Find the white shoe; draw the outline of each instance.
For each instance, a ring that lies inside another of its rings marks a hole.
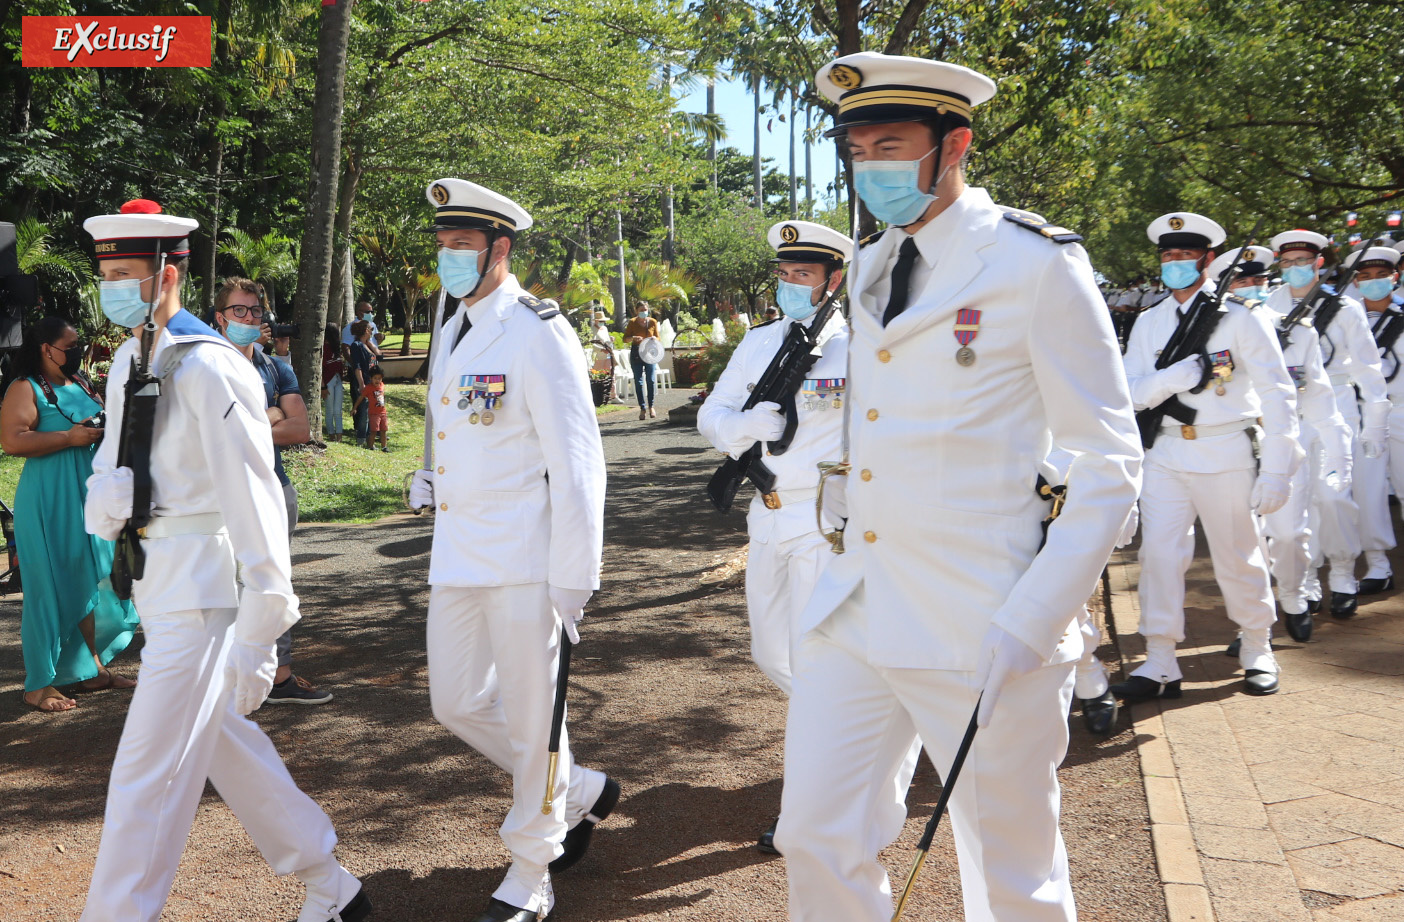
[[[337,863],[334,870],[328,873],[299,874],[306,886],[307,896],[296,922],[359,922],[369,916],[371,909],[369,901],[364,895],[360,881]]]

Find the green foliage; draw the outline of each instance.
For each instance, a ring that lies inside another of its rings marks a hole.
[[[721,343],[709,341],[699,354],[699,372],[709,389],[715,385],[747,331],[746,326],[739,321],[731,320],[724,323],[725,338]]]
[[[560,294],[559,301],[562,308],[568,312],[578,311],[593,303],[598,303],[598,309],[604,312],[606,316],[612,318],[615,306],[612,294],[595,266],[589,263],[578,262],[572,265],[567,284]]]
[[[678,221],[678,247],[680,264],[705,284],[708,303],[712,306],[741,297],[753,312],[760,294],[771,285],[774,252],[767,242],[766,233],[773,222],[760,211],[750,207],[737,197],[719,194],[707,197],[696,211]]]

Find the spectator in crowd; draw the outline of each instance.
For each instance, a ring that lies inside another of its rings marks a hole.
[[[327,437],[333,441],[340,441],[343,430],[344,376],[346,365],[341,353],[340,344],[341,335],[336,326],[329,323],[325,326],[322,364],[322,395],[324,402],[324,424]]]
[[[614,367],[614,341],[608,326],[606,314],[601,311],[596,311],[593,315],[593,336],[592,341],[595,347],[594,363],[592,369],[597,372],[612,372]]]
[[[778,319],[779,314],[778,309],[774,306],[770,306],[765,309],[764,316],[764,321],[767,322]]]
[[[369,382],[372,369],[376,364],[372,351],[371,328],[368,321],[358,320],[349,325],[352,341],[349,348],[347,367],[353,395],[361,395]],[[368,404],[358,401],[353,401],[353,417],[356,437],[358,441],[366,441],[368,434]]]
[[[374,321],[374,310],[370,302],[362,301],[357,304],[356,311],[356,320],[363,320],[368,324],[371,335],[366,344],[372,355],[378,357],[382,355],[379,345],[384,340],[384,334],[380,332]],[[352,330],[354,321],[342,331],[342,344],[349,347],[355,340]]]
[[[640,302],[636,308],[636,316],[629,321],[624,332],[624,339],[630,343],[630,360],[640,409],[639,420],[656,416],[653,405],[655,395],[656,365],[644,362],[639,352],[639,347],[645,338],[656,338],[659,334],[659,325],[650,315],[650,305],[646,302]],[[648,389],[645,395],[645,381]]]
[[[247,279],[234,277],[223,280],[215,298],[215,319],[220,332],[251,360],[264,385],[267,412],[275,448],[274,468],[284,493],[290,537],[296,526],[298,515],[297,491],[285,472],[281,451],[284,446],[304,444],[310,440],[310,427],[305,402],[292,367],[266,355],[257,343],[268,333],[257,284]],[[292,641],[290,629],[277,639],[277,668],[272,689],[267,699],[267,704],[323,704],[332,700],[333,694],[292,673]]]
[[[30,327],[13,359],[16,376],[0,406],[0,447],[9,455],[26,458],[15,494],[15,540],[24,591],[20,633],[25,670],[24,703],[42,712],[66,711],[77,704],[57,688],[81,682],[84,690],[133,687],[137,682],[109,671],[107,664],[129,644],[139,619],[130,601],[121,601],[106,582],[114,556],[114,543],[86,533],[83,508],[97,443],[103,438],[101,398],[78,370],[84,351],[75,329],[60,317],[46,317]]]
[[[357,403],[363,402],[367,404],[368,429],[365,447],[370,450],[374,449],[375,436],[379,433],[381,450],[387,452],[388,415],[386,406],[383,373],[379,367],[371,369],[369,382],[363,389]]]

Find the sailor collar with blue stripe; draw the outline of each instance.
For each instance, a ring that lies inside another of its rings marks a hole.
[[[159,364],[159,358],[167,344],[166,335],[170,338],[169,345],[208,342],[219,344],[239,352],[232,342],[216,332],[208,325],[184,309],[180,309],[165,326],[162,336],[158,338],[156,353],[154,357]]]

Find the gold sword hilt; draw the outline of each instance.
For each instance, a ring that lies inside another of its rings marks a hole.
[[[550,815],[553,810],[555,776],[557,771],[559,755],[558,751],[550,751],[546,787],[541,810],[543,815]]]
[[[844,553],[844,527],[826,530],[823,515],[823,504],[825,484],[830,477],[848,475],[852,468],[846,457],[839,462],[819,462],[817,466],[820,474],[816,502],[816,519],[819,533],[829,542],[831,551],[836,554]]]

